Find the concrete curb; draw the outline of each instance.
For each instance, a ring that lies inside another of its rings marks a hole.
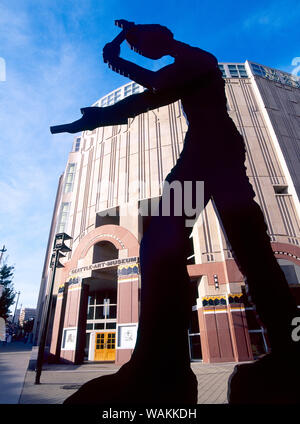
[[[32,349],[30,359],[29,358],[28,370],[30,370],[34,371],[36,367],[38,352],[38,346],[33,346]]]

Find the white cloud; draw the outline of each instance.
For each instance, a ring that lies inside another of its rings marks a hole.
[[[242,23],[242,27],[247,30],[252,30],[256,27],[259,27],[260,30],[265,30],[266,32],[270,32],[274,30],[278,30],[282,28],[287,27],[293,22],[298,20],[299,16],[300,8],[299,4],[292,2],[289,6],[289,2],[280,0],[273,2],[267,7],[260,8],[246,18]]]
[[[27,13],[26,13],[20,9],[16,12],[13,8],[6,7],[2,5],[0,11],[0,39],[3,44],[7,42],[13,47],[24,46],[24,44],[27,44],[30,38],[30,29],[28,17]]]

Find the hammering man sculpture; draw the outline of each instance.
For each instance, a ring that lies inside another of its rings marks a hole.
[[[189,124],[183,149],[177,162],[166,178],[167,182],[204,181],[204,207],[211,198],[229,242],[235,259],[246,280],[252,300],[268,334],[272,351],[262,359],[253,363],[237,366],[229,382],[228,398],[230,403],[249,402],[290,402],[292,393],[285,385],[283,375],[280,385],[272,372],[282,366],[284,360],[294,361],[299,353],[299,346],[291,339],[292,319],[299,314],[285,278],[274,256],[261,209],[254,200],[255,194],[246,175],[244,141],[227,113],[224,83],[216,58],[212,54],[174,39],[171,31],[161,25],[139,25],[123,20],[115,22],[123,30],[113,41],[104,47],[103,58],[111,69],[135,81],[146,88],[144,92],[130,96],[106,108],[92,107],[81,109],[83,116],[73,123],[50,128],[52,133],[63,132],[73,133],[108,125],[126,124],[128,118],[171,103],[180,99]],[[115,374],[91,380],[65,401],[66,404],[85,403],[145,403],[195,404],[197,400],[197,380],[190,367],[188,340],[188,329],[191,307],[190,281],[187,271],[186,264],[191,228],[185,226],[186,215],[177,216],[173,201],[170,216],[163,216],[160,202],[158,215],[152,217],[140,244],[141,308],[136,346],[130,361]],[[125,39],[138,54],[154,60],[169,54],[175,61],[155,73],[119,57],[121,44]]]

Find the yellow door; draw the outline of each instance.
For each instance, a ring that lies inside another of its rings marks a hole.
[[[108,332],[103,332],[101,333],[96,333],[95,348],[95,355],[94,360],[97,361],[114,361],[115,359],[115,332],[107,333]]]

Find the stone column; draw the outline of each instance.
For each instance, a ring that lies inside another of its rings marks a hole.
[[[51,341],[49,361],[54,362],[59,362],[61,347],[63,328],[65,315],[66,303],[68,291],[68,283],[65,283],[59,286],[58,291],[55,311]]]
[[[81,278],[72,278],[69,282],[68,294],[66,304],[65,318],[64,320],[61,351],[61,357],[62,361],[78,364],[83,362],[84,356],[85,339],[86,329],[87,310],[88,292],[88,286],[83,283]]]
[[[230,362],[249,361],[253,359],[250,340],[246,318],[244,305],[240,299],[243,293],[233,295],[207,296],[202,298],[202,306],[198,310],[199,322],[203,361],[208,363],[217,362]],[[235,303],[230,299],[238,299]]]
[[[198,309],[200,333],[203,361],[208,363],[213,362],[231,362],[235,361],[233,348],[226,304],[226,296],[208,296],[202,298],[202,307]]]
[[[117,329],[116,362],[118,364],[122,364],[129,361],[135,345],[139,315],[139,288],[140,284],[139,267],[137,262],[126,265],[120,265],[118,268],[118,288],[117,311]]]
[[[245,307],[241,300],[242,296],[242,293],[238,294],[228,294],[228,303],[227,307],[228,313],[228,317],[232,341],[235,360],[237,362],[253,360],[253,356],[252,352],[250,339],[246,317],[245,311]]]

